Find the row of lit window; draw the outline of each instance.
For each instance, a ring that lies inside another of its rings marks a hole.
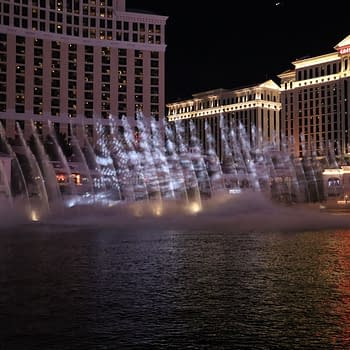
[[[298,118],[298,121],[299,125],[303,125],[308,126],[306,125],[315,126],[317,125],[331,124],[335,122],[333,121],[339,119],[333,116],[335,115],[331,114],[325,115],[319,115],[308,117],[304,115],[302,117]]]
[[[300,108],[298,112],[299,117],[306,116],[311,116],[320,114],[320,110],[321,112],[321,114],[330,113],[336,113],[337,111],[338,110],[336,105],[334,105],[333,108],[330,106],[327,107],[327,112],[325,106],[320,107],[322,108],[316,107],[306,108],[302,110]],[[285,109],[285,113],[291,115],[289,116],[293,116],[293,108],[288,109],[287,106]]]
[[[329,86],[326,87],[322,86],[321,89],[317,88],[315,89],[311,88],[308,90],[304,90],[303,93],[299,92],[298,95],[298,99],[299,101],[303,99],[308,100],[321,97],[337,96],[338,91],[335,87]]]
[[[34,75],[42,77],[43,75],[42,63],[42,59],[34,58]],[[58,61],[52,61],[51,78],[59,78],[60,74],[60,65]],[[69,63],[68,68],[69,68],[68,77],[69,80],[77,80],[77,75],[76,71],[77,65],[76,63]],[[110,82],[110,66],[102,66],[101,71],[102,71],[101,80],[104,82]],[[22,64],[16,64],[16,74],[25,74],[25,65],[23,61]],[[118,74],[118,82],[121,84],[126,84],[127,80],[126,75]],[[143,76],[136,76],[133,82],[137,85],[143,85]],[[89,73],[93,73],[93,65],[85,64],[85,72]],[[150,81],[151,85],[159,85],[159,78],[152,77]],[[0,72],[6,72],[6,64],[0,64]],[[87,79],[88,82],[93,79]]]
[[[58,8],[63,9],[64,4],[62,0],[32,0],[31,2],[32,6],[39,6],[45,8],[46,8],[48,5],[50,9],[54,9],[58,7]],[[89,4],[101,6],[109,6],[109,7],[113,6],[113,1],[111,0],[83,0],[83,4]],[[65,10],[79,9],[80,4],[80,0],[66,0],[65,4],[66,4]],[[15,3],[24,5],[28,5],[29,4],[29,0],[13,0],[14,2]],[[11,0],[3,0],[8,2]]]
[[[16,53],[25,55],[25,37],[21,36],[16,36]],[[34,56],[43,56],[43,49],[42,51],[43,44],[43,39],[36,38],[34,41]],[[110,57],[110,48],[106,47],[101,49],[102,59],[102,63],[109,63]],[[61,42],[57,41],[50,41],[53,55],[59,55],[59,51],[61,48]],[[152,67],[158,67],[159,52],[155,51],[151,51],[151,63]],[[135,61],[137,65],[142,65],[143,51],[139,50],[134,50],[134,56],[137,60]],[[6,34],[0,33],[0,52],[2,48],[2,50],[6,52],[6,41],[7,39]],[[86,53],[92,55],[86,58],[91,62],[93,61],[92,59],[94,52],[94,46],[86,45],[84,49]],[[118,57],[124,57],[124,64],[126,64],[127,50],[120,48],[118,51]],[[74,54],[77,50],[77,44],[68,44],[69,50]]]
[[[99,9],[99,14],[102,18],[106,15],[108,17],[112,17],[113,11],[113,7],[112,0],[102,1],[98,4],[93,0],[88,3],[84,2],[83,9],[83,13],[87,13],[87,12],[90,7],[90,12],[96,14],[96,9]],[[64,9],[67,12],[73,12],[76,14],[80,13],[80,0],[74,0],[74,4],[71,0],[66,0],[66,7],[62,1],[49,0],[49,10],[55,10],[61,13]],[[15,0],[15,4],[13,4],[13,8],[15,13],[19,12],[19,9],[26,9],[28,12],[28,0],[23,0],[22,2]],[[33,9],[37,10],[38,7],[45,9],[47,9],[47,4],[45,0],[39,0],[41,1],[33,0],[31,3]],[[10,4],[6,2],[2,4],[2,10],[6,13],[10,13]]]
[[[115,21],[102,18],[98,20],[96,17],[84,17],[81,18],[83,27],[94,27],[113,29],[113,23],[115,23],[115,29],[128,32],[130,29],[134,32],[147,32],[151,34],[161,34],[161,25],[152,23],[148,24],[141,22]],[[57,24],[64,24],[64,17],[62,13],[48,12],[48,13],[44,10],[38,11],[35,7],[32,11],[32,20],[38,19],[42,21],[48,20]],[[12,17],[15,19],[28,19],[28,11],[26,7],[22,7],[21,12],[19,6],[15,6]],[[0,17],[3,17],[3,24],[9,25],[10,15],[9,9],[5,8],[1,9],[1,2],[0,4]],[[79,27],[81,16],[72,16],[67,14],[65,19],[67,24],[73,24]],[[90,15],[95,16],[95,13]]]
[[[35,87],[34,90],[33,105],[42,105],[42,88]],[[16,88],[17,95],[16,96],[16,103],[20,104],[24,104],[24,86],[17,85]],[[55,106],[59,106],[59,99],[57,98],[60,94],[60,90],[52,88],[51,91],[51,105]],[[85,92],[84,96],[86,101],[85,100],[86,107],[92,109],[93,107],[93,92]],[[102,105],[104,106],[104,109],[109,109],[109,105],[107,105],[110,97],[109,94],[101,94]],[[69,105],[74,104],[74,108],[76,108],[76,100],[75,98],[76,94],[76,90],[72,90],[68,97],[69,97]],[[151,103],[156,105],[159,101],[158,96],[151,96]],[[141,95],[135,95],[135,102],[143,102],[143,96]],[[119,98],[121,102],[126,100],[126,94],[118,94]],[[119,104],[122,106],[127,105],[124,103]]]
[[[51,115],[60,116],[60,99],[56,99],[52,98],[51,101]],[[43,111],[42,106],[42,100],[35,98],[33,100],[33,113],[37,115],[42,115]],[[18,95],[16,98],[16,105],[15,109],[16,113],[24,113],[24,96]],[[93,110],[94,106],[93,101],[86,101],[85,106],[84,115],[88,118],[92,118],[93,114]],[[108,118],[110,111],[110,103],[105,102],[100,105],[102,109],[101,114],[102,118]],[[76,105],[73,101],[69,101],[68,106],[68,115],[71,117],[76,116]],[[0,112],[6,112],[6,94],[0,94]],[[119,116],[120,118],[125,115],[126,111],[126,103],[119,103],[118,106]],[[151,107],[151,112],[156,115],[159,111],[158,105],[152,104]],[[136,102],[139,102],[135,105],[135,109],[142,109],[143,105],[142,102],[142,98],[138,101],[138,98],[136,98]]]
[[[16,88],[15,111],[21,113],[23,109],[23,113],[24,111],[25,93],[25,82],[24,78],[25,68],[25,56],[22,54],[17,54],[16,57]],[[16,37],[16,52],[23,53],[24,53],[25,50],[23,37]]]
[[[89,38],[94,39],[98,38],[101,40],[108,40],[129,41],[129,33],[116,32],[115,37],[113,37],[113,32],[111,31],[100,30],[98,31],[95,29],[82,29],[82,36],[85,38]],[[132,34],[132,41],[135,42],[146,43],[146,39],[149,44],[161,44],[161,37],[158,35],[152,35],[136,34]],[[81,33],[79,27],[66,27],[66,34],[70,36],[75,36],[79,37]],[[61,25],[49,24],[49,31],[53,33],[63,34],[63,28]],[[37,22],[33,20],[32,25],[32,29],[35,30],[46,31],[46,24],[43,22],[39,22],[39,28]],[[15,23],[15,27],[19,27],[19,21]]]
[[[102,81],[104,81],[104,91],[102,88],[101,97],[101,108],[102,118],[106,118],[110,109],[110,102],[109,104],[110,96],[109,76],[110,70],[110,49],[107,47],[103,47],[101,50],[102,55],[101,59],[101,63]]]
[[[34,75],[33,108],[33,113],[37,115],[43,115],[43,79],[42,77],[43,73],[42,66],[43,68],[43,48],[42,50],[43,44],[43,39],[35,39],[34,42]],[[51,96],[55,96],[57,93],[57,89],[51,89]]]
[[[60,50],[60,45],[58,42],[53,41],[51,44],[52,51],[51,52],[51,68],[52,66],[51,75],[51,115],[59,116],[60,111],[59,106],[60,108],[60,86],[61,88],[60,79],[60,70],[58,69],[54,69],[55,67],[59,68],[60,53],[59,48]]]
[[[335,63],[331,64],[328,64],[324,66],[320,66],[312,67],[308,69],[298,70],[297,73],[297,79],[298,81],[303,80],[315,78],[324,76],[338,73],[340,70],[340,63]]]
[[[336,113],[337,111],[337,106],[333,106],[333,108],[330,106],[327,107],[327,110],[325,106],[323,106],[320,108],[318,107],[309,109],[299,110],[299,114],[298,112],[299,117],[304,116],[312,116],[316,114],[317,115],[321,113],[323,115],[327,113]]]
[[[69,64],[68,68],[69,70],[68,93],[68,116],[71,117],[76,117],[77,113],[76,108],[76,101],[77,95],[76,97],[77,91],[76,76],[76,72],[77,64],[76,66],[77,56],[77,45],[75,44],[69,44],[69,51],[68,56]]]
[[[84,96],[85,100],[84,107],[84,116],[87,118],[92,118],[93,116],[93,110],[94,106],[93,99],[93,88],[94,90],[93,81],[94,77],[92,71],[93,73],[93,47],[91,46],[84,46],[85,54],[84,58],[85,62],[89,62],[88,63],[84,65],[89,67],[92,66],[92,69],[89,74],[89,72],[85,72],[85,92]]]
[[[311,108],[320,106],[324,106],[326,105],[328,107],[333,106],[334,110],[335,108],[336,110],[338,101],[334,96],[333,100],[333,104],[331,98],[313,100],[305,101],[303,105],[302,102],[299,102],[298,105],[299,110],[303,109],[305,110]],[[284,108],[287,113],[289,109],[290,110],[293,111],[293,104],[290,105],[286,104],[285,104]]]

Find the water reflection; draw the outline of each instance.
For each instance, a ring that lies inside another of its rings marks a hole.
[[[340,348],[343,343],[347,343],[349,348],[350,340],[350,307],[349,309],[350,301],[350,231],[341,231],[334,234],[334,239],[332,242],[334,251],[337,253],[333,263],[329,265],[329,274],[333,277],[333,281],[335,288],[335,299],[332,304],[334,315],[338,315],[339,328],[341,332],[340,334],[336,335],[332,338],[332,343],[337,344]]]
[[[85,228],[39,225],[17,232],[8,232],[0,235],[1,284],[6,292],[0,294],[0,302],[4,307],[0,316],[5,349],[23,348],[71,349],[182,349],[187,347],[197,349],[349,349],[349,331],[350,231],[345,230],[294,232],[236,232],[148,229],[127,231],[95,227]]]

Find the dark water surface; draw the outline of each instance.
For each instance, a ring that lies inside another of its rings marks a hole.
[[[240,233],[220,230],[169,229],[153,227],[126,229],[90,225],[84,226],[38,224],[9,228],[0,233],[0,322],[0,350],[21,349],[265,349],[350,349],[350,230],[321,230],[270,232],[249,231]]]

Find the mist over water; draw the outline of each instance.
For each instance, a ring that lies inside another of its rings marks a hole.
[[[347,225],[345,219],[334,218],[328,215],[318,215],[317,205],[306,205],[322,201],[322,165],[315,156],[305,162],[290,156],[286,142],[282,144],[262,142],[261,131],[252,126],[250,131],[241,123],[228,120],[220,115],[220,137],[222,148],[218,155],[212,127],[205,122],[206,146],[202,145],[197,127],[191,122],[187,125],[179,120],[172,125],[163,121],[159,123],[140,114],[136,120],[137,128],[131,125],[126,117],[122,119],[122,129],[118,128],[115,120],[111,117],[108,127],[97,122],[94,126],[97,138],[94,147],[86,137],[82,146],[73,136],[69,151],[59,142],[60,138],[49,123],[49,134],[46,140],[41,140],[33,122],[33,139],[28,145],[20,131],[20,146],[12,147],[0,123],[0,151],[5,152],[4,166],[0,166],[1,189],[5,195],[0,197],[0,216],[3,227],[14,226],[25,223],[38,225],[47,224],[112,226],[128,229],[139,228],[194,228],[207,229],[211,227],[239,232],[244,231],[268,231],[311,227]],[[250,133],[256,142],[250,145]],[[270,199],[280,200],[280,205]]]
[[[122,202],[110,207],[102,205],[82,205],[63,209],[59,206],[48,215],[40,218],[36,222],[31,221],[27,212],[18,204],[16,210],[5,206],[1,206],[0,215],[1,221],[0,225],[2,229],[24,225],[36,227],[44,224],[47,228],[51,225],[57,225],[77,227],[106,227],[128,231],[137,230],[148,230],[181,229],[233,232],[243,233],[248,232],[281,232],[315,230],[324,230],[338,228],[350,228],[350,217],[346,212],[337,214],[319,211],[319,203],[303,203],[288,205],[270,200],[264,193],[247,190],[241,193],[232,195],[218,195],[202,202],[202,208],[197,208],[195,203],[189,203],[173,201],[154,201]]]

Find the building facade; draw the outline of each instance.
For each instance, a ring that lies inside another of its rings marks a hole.
[[[350,152],[350,141],[349,128],[350,124],[349,115],[350,102],[349,95],[350,71],[350,35],[333,47],[335,52],[319,56],[301,59],[292,62],[294,68],[280,74],[281,84],[281,101],[282,105],[281,116],[281,131],[285,136],[295,156],[300,157],[307,157],[315,155],[320,157],[329,156],[329,152],[333,153],[335,157],[344,157]]]
[[[68,136],[75,134],[81,140],[83,133],[94,139],[94,125],[97,120],[108,126],[111,117],[117,122],[123,116],[130,118],[131,124],[136,117],[136,112],[141,111],[145,117],[163,117],[165,113],[164,61],[165,57],[165,28],[167,17],[143,12],[128,11],[124,0],[0,0],[0,119],[4,126],[8,137],[15,138],[17,124],[23,129],[26,138],[30,137],[32,130],[31,125],[33,121],[39,133],[46,134],[47,120],[53,123],[55,130]]]
[[[190,121],[193,121],[199,137],[204,148],[206,147],[206,139],[205,124],[208,123],[213,137],[215,141],[216,152],[222,159],[222,150],[220,118],[223,118],[223,125],[230,127],[240,124],[244,127],[251,142],[257,144],[264,142],[275,143],[278,148],[281,140],[280,129],[280,111],[281,107],[280,98],[280,88],[274,81],[268,80],[263,83],[230,90],[222,89],[218,89],[192,95],[192,99],[185,100],[167,104],[167,118],[169,122],[183,121],[185,124]],[[254,126],[256,131],[255,137],[254,135],[252,126]]]

